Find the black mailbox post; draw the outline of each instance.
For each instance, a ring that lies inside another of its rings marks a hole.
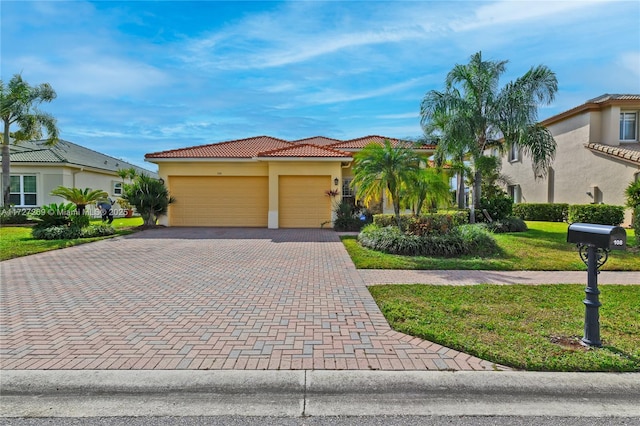
[[[601,305],[598,296],[600,292],[597,286],[597,279],[598,269],[607,261],[609,250],[626,250],[626,231],[622,227],[596,224],[574,223],[568,227],[567,242],[578,244],[581,259],[587,265],[588,273],[588,282],[585,290],[586,296],[584,301],[585,307],[585,321],[583,343],[589,346],[601,347],[599,316],[598,310]]]

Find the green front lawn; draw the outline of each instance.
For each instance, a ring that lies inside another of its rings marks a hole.
[[[0,228],[0,260],[4,260],[71,246],[113,237],[114,236],[64,240],[36,240],[31,237],[31,227],[25,226],[4,226]],[[142,225],[142,220],[139,216],[132,218],[115,218],[112,225],[116,230],[115,236],[129,234],[133,232],[135,227]],[[92,225],[102,223],[100,219],[91,221]]]
[[[441,286],[419,285],[386,285],[369,287],[370,291],[386,318],[395,330],[418,337],[500,364],[519,369],[546,371],[640,371],[640,310],[637,305],[640,298],[640,286],[602,285],[600,316],[602,348],[586,348],[578,343],[583,336],[584,318],[584,285],[515,285]]]
[[[500,254],[486,257],[465,256],[453,258],[419,257],[393,255],[379,252],[361,247],[354,236],[342,236],[343,243],[357,268],[366,269],[469,270],[586,270],[586,266],[582,263],[575,245],[566,242],[568,224],[564,223],[548,222],[526,222],[530,230],[521,233],[493,234],[500,248]],[[626,252],[612,251],[607,262],[602,269],[609,270],[640,271],[640,252],[632,248],[636,242],[633,230],[627,228],[627,248]]]

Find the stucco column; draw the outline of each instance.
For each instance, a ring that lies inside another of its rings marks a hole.
[[[268,229],[279,229],[279,216],[278,212],[279,196],[279,175],[274,167],[269,167],[269,195],[268,218]]]

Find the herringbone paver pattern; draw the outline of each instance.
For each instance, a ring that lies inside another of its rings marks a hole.
[[[391,330],[369,293],[335,233],[328,230],[300,230],[170,228],[151,230],[123,237],[1,262],[0,360],[2,369],[297,369],[476,370],[496,368],[493,364],[441,346]]]

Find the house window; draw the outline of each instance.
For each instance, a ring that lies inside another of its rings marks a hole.
[[[32,175],[16,175],[10,177],[10,204],[17,206],[37,206],[36,176]]]
[[[520,203],[521,201],[521,192],[520,185],[509,185],[508,187],[508,191],[509,195],[513,200],[514,203]]]
[[[637,112],[620,112],[620,141],[637,141]]]
[[[344,178],[342,184],[342,194],[343,198],[352,197],[354,197],[354,190],[351,186],[352,178]]]
[[[509,150],[508,157],[508,161],[512,162],[519,161],[520,157],[520,152],[518,145],[514,143],[515,144],[512,144]]]
[[[123,194],[123,183],[121,182],[113,181],[112,184],[112,194],[116,196],[122,196]]]

